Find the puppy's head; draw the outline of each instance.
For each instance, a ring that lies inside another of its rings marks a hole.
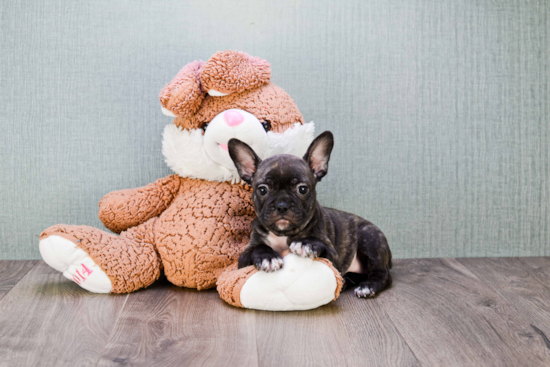
[[[329,131],[325,131],[314,140],[309,147],[303,159],[290,155],[277,155],[266,159],[262,161],[250,146],[238,139],[231,139],[228,144],[228,150],[241,178],[253,187],[253,200],[258,220],[270,231],[279,236],[285,236],[301,231],[313,217],[316,203],[316,185],[327,173],[329,160],[333,145],[333,134]]]

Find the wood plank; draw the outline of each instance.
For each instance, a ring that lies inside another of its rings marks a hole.
[[[99,366],[118,365],[122,364],[152,366],[190,365],[213,366],[258,366],[254,326],[254,311],[235,308],[224,303],[215,290],[199,291],[177,287],[165,282],[159,281],[151,287],[131,295],[118,321],[114,332],[98,364]]]
[[[422,365],[431,366],[550,366],[550,354],[548,349],[535,338],[529,320],[519,314],[507,300],[482,282],[462,264],[452,259],[432,259],[430,260],[406,260],[396,261],[392,273],[395,282],[392,289],[381,294],[378,299]]]
[[[0,302],[0,364],[8,366],[27,366],[32,365],[67,366],[94,365],[101,354],[128,295],[100,295],[87,292],[41,261],[26,274],[17,284]]]
[[[0,300],[10,291],[29,270],[36,265],[37,261],[19,260],[0,260]]]
[[[351,290],[343,293],[337,301],[315,310],[295,312],[270,312],[256,311],[256,332],[258,340],[258,353],[261,366],[406,366],[419,366],[418,362],[383,309],[376,300],[357,299]]]
[[[505,258],[501,259],[466,259],[398,260],[393,270],[394,287],[373,300],[357,300],[351,292],[344,292],[337,301],[319,309],[302,312],[275,313],[237,309],[225,304],[214,291],[199,292],[175,287],[164,280],[147,289],[127,296],[97,295],[86,292],[41,262],[13,262],[8,268],[5,261],[0,263],[0,290],[16,284],[0,303],[0,365],[94,365],[99,359],[99,365],[135,364],[146,365],[196,364],[201,365],[420,365],[496,365],[550,365],[550,307],[550,258]],[[26,266],[28,273],[17,283],[17,277],[21,278]]]
[[[533,337],[539,338],[541,344],[549,347],[547,341],[550,334],[550,257],[543,257],[539,258],[478,258],[456,259],[470,270],[483,282],[506,299],[515,307],[516,311],[522,314],[531,323],[533,330]]]

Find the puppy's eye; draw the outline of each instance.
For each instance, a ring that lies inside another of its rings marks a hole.
[[[259,185],[257,189],[259,194],[262,196],[265,196],[268,192],[268,187],[265,185]]]
[[[261,123],[265,130],[267,132],[271,130],[271,123],[269,121],[265,120],[264,119]]]
[[[302,195],[308,194],[309,188],[308,186],[304,184],[300,184],[298,187],[298,193]]]
[[[209,124],[210,123],[205,123],[202,128],[203,131],[205,132]]]

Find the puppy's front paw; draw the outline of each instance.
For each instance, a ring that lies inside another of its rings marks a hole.
[[[364,285],[355,288],[354,293],[358,298],[368,298],[373,297],[376,295],[375,290],[371,287]]]
[[[283,259],[279,256],[275,257],[265,257],[262,259],[257,259],[254,264],[257,270],[262,271],[269,272],[273,272],[278,270],[282,268],[283,266]]]
[[[320,246],[319,246],[314,243],[310,243],[302,240],[303,241],[296,241],[292,242],[289,248],[290,252],[296,255],[301,257],[305,257],[314,259],[320,256],[321,250]]]

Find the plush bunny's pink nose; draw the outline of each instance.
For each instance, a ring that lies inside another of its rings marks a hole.
[[[236,111],[231,111],[231,110],[224,113],[224,119],[228,126],[234,127],[240,125],[244,120],[244,116],[238,112]]]

